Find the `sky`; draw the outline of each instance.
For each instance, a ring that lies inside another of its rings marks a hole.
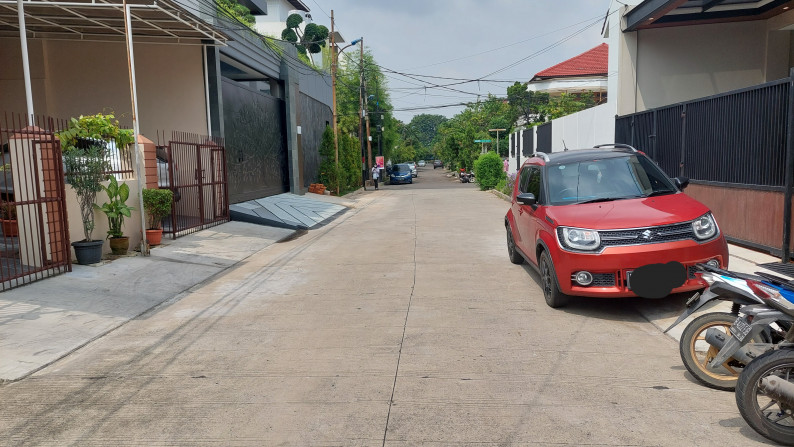
[[[450,118],[461,111],[464,107],[437,107],[456,103],[477,101],[477,95],[506,97],[506,88],[516,81],[526,82],[537,72],[584,52],[604,42],[601,33],[602,25],[611,0],[302,0],[310,8],[313,21],[330,29],[330,14],[333,9],[337,29],[348,43],[363,36],[366,49],[371,52],[386,77],[395,117],[407,124],[417,114],[439,114]],[[431,86],[463,82],[456,79],[482,81],[462,83],[441,88]],[[358,52],[358,46],[349,48],[343,53]],[[430,78],[426,76],[444,77],[457,79]]]

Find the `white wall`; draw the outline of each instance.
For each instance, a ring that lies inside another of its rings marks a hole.
[[[648,29],[625,33],[614,30],[614,23],[610,23],[610,99],[618,100],[617,113],[623,115],[753,86],[785,77],[791,64],[791,29],[794,24],[794,12],[790,12],[765,20],[682,26]],[[615,70],[619,71],[617,80],[611,72]]]
[[[552,152],[564,151],[565,147],[572,149],[588,148],[598,144],[613,143],[615,136],[615,123],[614,112],[610,104],[604,104],[570,115],[556,119],[552,121]]]

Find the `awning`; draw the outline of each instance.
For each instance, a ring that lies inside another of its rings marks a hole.
[[[625,14],[626,24],[626,31],[633,31],[641,29],[699,24],[760,20],[769,18],[786,12],[794,7],[794,0],[645,0]]]
[[[66,1],[24,0],[24,5],[27,39],[58,39],[125,42],[125,34],[122,0],[72,0]],[[228,36],[197,16],[206,16],[211,21],[214,14],[197,9],[209,7],[201,3],[192,3],[187,0],[130,0],[126,3],[130,5],[133,36],[136,43],[168,43],[214,45],[224,45],[229,40]],[[18,0],[0,0],[0,37],[19,37]]]

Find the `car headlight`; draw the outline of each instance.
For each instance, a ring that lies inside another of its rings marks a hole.
[[[718,230],[716,222],[710,212],[692,221],[692,227],[695,235],[698,239],[703,240],[711,238],[717,234]]]
[[[599,248],[600,244],[600,240],[599,233],[594,230],[577,228],[561,227],[561,232],[565,245],[578,250],[595,250]]]

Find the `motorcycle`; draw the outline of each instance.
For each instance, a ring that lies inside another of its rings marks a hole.
[[[758,433],[771,440],[783,445],[794,445],[794,385],[794,344],[790,342],[783,342],[773,350],[764,354],[751,362],[742,372],[736,385],[735,396],[738,409],[745,421]]]
[[[468,173],[462,168],[460,169],[459,178],[461,183],[468,183],[473,182],[473,173]]]
[[[730,313],[722,312],[712,312],[699,316],[689,323],[682,333],[679,345],[679,353],[686,368],[698,381],[711,388],[730,391],[734,390],[739,374],[745,366],[784,339],[786,333],[794,324],[794,318],[786,317],[776,312],[775,316],[780,318],[766,321],[765,325],[759,325],[752,335],[748,334],[740,341],[732,342],[733,326],[741,319],[740,315],[755,312],[754,306],[766,307],[763,297],[758,294],[760,287],[771,287],[765,281],[788,282],[779,277],[767,278],[757,275],[749,275],[725,270],[699,263],[697,274],[710,286],[701,293],[698,293],[688,300],[686,309],[673,324],[663,332],[667,332],[693,313],[712,301],[721,300],[733,302]]]

